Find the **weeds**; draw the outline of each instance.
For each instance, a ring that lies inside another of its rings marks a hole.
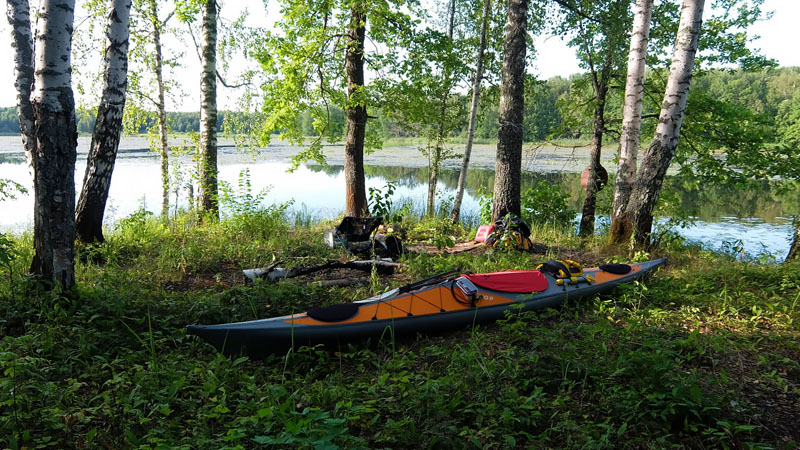
[[[132,215],[108,233],[108,241],[97,249],[105,258],[103,265],[90,258],[78,263],[79,287],[69,299],[37,290],[16,275],[16,293],[0,291],[0,448],[249,448],[263,445],[288,448],[523,448],[527,447],[650,448],[794,448],[800,438],[797,427],[800,392],[800,277],[797,264],[771,265],[742,261],[695,247],[672,245],[663,250],[670,264],[648,282],[623,286],[612,295],[534,313],[515,311],[498,323],[432,336],[388,336],[382,345],[342,342],[335,348],[307,348],[262,360],[223,357],[184,331],[188,323],[215,323],[289,314],[315,306],[356,300],[431,274],[455,269],[477,272],[532,268],[543,260],[562,255],[590,263],[615,259],[597,244],[576,255],[579,239],[556,232],[549,224],[533,227],[537,241],[549,243],[549,254],[498,253],[404,256],[405,269],[395,280],[372,275],[368,287],[325,290],[296,281],[237,283],[231,278],[243,268],[256,267],[278,258],[293,264],[336,257],[320,240],[322,226],[293,226],[278,206],[202,224],[186,214],[167,226],[144,213]],[[435,239],[436,233],[463,239],[465,230],[405,217],[412,239]],[[30,236],[10,237],[19,254],[9,261],[13,274],[22,274],[30,256]]]

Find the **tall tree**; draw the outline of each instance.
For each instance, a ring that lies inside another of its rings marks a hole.
[[[628,205],[620,218],[619,232],[624,242],[633,233],[637,248],[649,246],[653,220],[653,214],[667,170],[678,145],[684,113],[686,107],[702,23],[704,0],[684,0],[680,18],[679,30],[675,42],[671,66],[658,123],[653,140],[645,152],[640,170],[637,175]]]
[[[573,36],[568,44],[576,49],[576,53],[581,63],[588,71],[585,78],[576,80],[579,88],[573,91],[589,98],[575,99],[574,104],[588,106],[591,112],[591,151],[589,165],[589,175],[580,224],[580,236],[588,236],[594,232],[596,201],[597,193],[607,178],[605,171],[600,162],[604,135],[608,132],[606,114],[609,101],[611,82],[619,77],[624,57],[625,41],[624,36],[630,20],[628,13],[629,0],[583,0],[575,2],[558,2],[565,17],[560,25],[559,34]],[[589,90],[582,88],[588,78]]]
[[[102,230],[103,218],[122,129],[122,123],[127,91],[129,33],[131,0],[109,0],[108,5],[109,10],[106,34],[106,45],[104,57],[104,86],[92,136],[82,190],[77,205],[75,222],[77,238],[86,243],[105,241]]]
[[[499,127],[495,173],[492,217],[494,222],[509,213],[520,215],[521,203],[520,197],[521,185],[521,160],[523,136],[524,86],[528,0],[509,0],[504,40],[502,71],[501,98],[499,108]]]
[[[590,145],[591,149],[589,165],[589,172],[579,229],[579,235],[588,236],[594,233],[596,196],[603,183],[601,172],[606,170],[601,166],[601,152],[606,123],[605,116],[606,103],[612,69],[611,67],[613,55],[609,50],[604,60],[599,76],[596,71],[592,69],[592,83],[595,93],[595,104],[592,123],[592,140]]]
[[[77,133],[71,75],[71,50],[74,15],[74,0],[45,0],[40,3],[35,38],[36,45],[32,60],[34,69],[30,96],[31,116],[20,119],[31,126],[32,134],[27,137],[32,159],[34,179],[34,256],[30,271],[65,289],[71,289],[75,283],[74,265],[75,211],[75,196],[74,173],[77,143]],[[31,34],[27,0],[11,0],[9,4],[9,16],[15,38],[17,68],[23,67],[28,57],[27,37]],[[17,76],[26,76],[26,70],[17,70]],[[17,106],[21,114],[27,114],[27,108]],[[17,83],[20,87],[23,81],[18,78]],[[19,99],[25,92],[18,92]]]
[[[11,28],[12,46],[14,50],[14,64],[15,86],[17,94],[17,113],[20,132],[28,164],[31,168],[33,164],[33,146],[34,142],[33,129],[33,111],[30,99],[31,88],[34,77],[34,58],[33,36],[30,18],[30,8],[28,0],[8,0],[7,5],[7,18]]]
[[[205,0],[202,4],[202,11],[203,15],[202,26],[203,33],[201,54],[202,60],[200,130],[200,163],[198,208],[219,219],[218,198],[217,139],[216,62],[217,22],[217,0]]]
[[[475,72],[473,76],[472,95],[467,134],[467,138],[452,211],[451,215],[451,219],[454,223],[458,221],[460,217],[461,206],[466,184],[466,180],[471,154],[474,139],[478,108],[480,100],[480,92],[483,79],[484,55],[486,49],[486,45],[488,26],[491,16],[492,0],[484,0],[484,4],[480,35],[480,40],[477,55]]]
[[[178,61],[165,52],[163,37],[171,31],[167,24],[178,10],[174,9],[164,14],[161,7],[162,0],[133,0],[130,30],[130,50],[129,54],[128,93],[124,121],[126,129],[137,130],[145,129],[149,133],[150,148],[158,153],[160,160],[161,190],[161,218],[168,220],[170,187],[170,149],[168,139],[170,128],[166,111],[166,96],[171,85],[169,77],[169,69],[177,65]]]
[[[320,2],[283,0],[283,19],[277,26],[277,31],[267,33],[261,45],[254,52],[269,80],[263,85],[265,118],[261,131],[261,144],[268,141],[273,131],[281,130],[281,137],[294,143],[305,144],[305,139],[297,115],[307,110],[310,114],[316,136],[293,160],[294,166],[311,158],[323,164],[326,159],[322,149],[323,140],[337,141],[343,137],[335,127],[335,111],[337,107],[346,112],[345,153],[344,157],[346,190],[345,209],[347,215],[362,216],[368,214],[363,161],[365,147],[375,149],[380,146],[375,132],[368,127],[368,106],[377,104],[373,83],[365,83],[364,65],[366,58],[364,43],[369,22],[372,42],[395,44],[394,37],[409,30],[414,26],[400,7],[401,0],[369,0]],[[371,67],[378,71],[386,63],[379,54],[371,59]]]
[[[396,74],[395,79],[382,80],[385,92],[381,112],[385,116],[394,118],[410,135],[425,138],[425,146],[418,148],[427,159],[428,171],[427,213],[430,217],[436,213],[436,191],[443,162],[456,155],[446,144],[455,129],[461,127],[465,111],[463,102],[455,99],[454,89],[467,79],[469,65],[462,55],[466,54],[473,41],[466,30],[472,27],[465,21],[456,21],[457,16],[470,16],[472,3],[463,1],[459,2],[452,0],[447,2],[439,21],[435,16],[427,21],[432,24],[421,29],[409,30],[387,58],[393,62],[392,73]]]
[[[364,96],[364,47],[367,17],[365,9],[367,5],[363,2],[355,2],[351,5],[350,16],[350,22],[346,38],[345,64],[347,77],[347,87],[348,95],[346,112],[347,120],[347,129],[345,143],[344,171],[346,184],[345,215],[359,217],[368,215],[368,208],[366,196],[365,179],[363,164],[364,146],[368,116]]]
[[[614,243],[619,234],[614,229],[619,227],[619,217],[627,205],[636,172],[638,149],[640,143],[642,110],[647,47],[649,37],[651,16],[653,0],[637,0],[634,7],[634,20],[631,35],[623,112],[623,124],[618,157],[619,161],[611,217],[611,230],[609,234],[609,240]]]
[[[144,11],[146,11],[147,19],[152,27],[150,36],[155,52],[151,68],[156,77],[157,87],[157,97],[154,101],[158,121],[159,153],[161,160],[162,203],[161,214],[163,219],[167,219],[169,210],[169,160],[168,127],[165,102],[165,85],[163,75],[164,66],[161,36],[166,21],[162,22],[159,17],[158,0],[145,0]]]
[[[795,224],[794,233],[791,245],[786,257],[786,261],[794,261],[800,259],[800,218],[795,217]]]
[[[434,147],[428,150],[428,179],[427,216],[433,216],[436,211],[435,207],[436,189],[438,181],[438,176],[442,161],[446,154],[444,146],[449,130],[447,130],[447,105],[454,82],[453,74],[450,65],[443,63],[441,66],[442,78],[442,87],[439,100],[439,112],[436,127]],[[455,25],[456,5],[456,0],[450,0],[448,10],[446,50],[452,50]]]
[[[800,89],[795,83],[793,97],[784,101],[781,105],[778,123],[782,126],[781,138],[787,147],[784,155],[768,157],[768,161],[782,162],[780,169],[771,172],[779,173],[786,177],[790,177],[796,180],[800,180],[800,161],[791,161],[800,158]],[[794,233],[786,261],[800,260],[800,213],[794,218]]]

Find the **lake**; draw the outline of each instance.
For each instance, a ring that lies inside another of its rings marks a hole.
[[[678,233],[711,248],[731,251],[743,249],[751,255],[770,254],[781,260],[788,250],[792,218],[798,211],[798,192],[779,190],[774,182],[763,182],[760,189],[744,191],[710,187],[689,188],[668,178],[663,196],[694,222]],[[277,140],[266,147],[254,152],[237,152],[231,140],[220,139],[220,180],[230,185],[232,190],[242,193],[238,186],[242,174],[249,172],[250,192],[254,195],[265,190],[264,204],[293,202],[290,211],[306,219],[335,218],[344,211],[344,175],[341,167],[343,154],[341,145],[326,145],[329,166],[306,164],[291,173],[289,159],[298,149]],[[110,224],[142,207],[154,213],[160,210],[160,177],[158,159],[147,147],[147,138],[127,137],[122,140],[112,183],[106,216]],[[414,146],[396,146],[365,155],[366,187],[382,189],[390,180],[398,185],[393,199],[395,205],[411,203],[414,210],[423,212],[427,190],[426,161]],[[571,206],[580,211],[583,197],[579,182],[579,172],[587,165],[588,153],[585,148],[538,147],[525,148],[523,190],[541,183],[557,184],[568,195]],[[475,146],[462,212],[466,221],[477,223],[479,203],[476,197],[479,187],[485,192],[493,192],[494,144]],[[0,178],[11,179],[32,190],[32,181],[26,166],[19,136],[0,137]],[[0,230],[24,231],[31,228],[33,199],[29,194],[0,202]],[[441,176],[439,202],[447,204],[455,193],[460,160],[449,160]],[[194,163],[189,156],[180,156],[172,160],[172,178],[184,186]],[[82,181],[89,138],[80,138],[75,183],[79,190]],[[184,207],[188,204],[186,188],[171,195],[172,205]],[[612,190],[610,186],[600,192],[599,205],[609,205]],[[614,148],[607,148],[603,162],[606,168],[613,168]],[[600,216],[598,227],[607,226],[607,218]],[[171,145],[181,145],[182,141],[174,140]]]

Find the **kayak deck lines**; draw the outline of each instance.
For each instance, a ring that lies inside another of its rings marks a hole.
[[[581,270],[580,277],[560,278],[538,270],[497,272],[484,274],[457,274],[453,272],[442,274],[401,287],[380,295],[354,302],[313,308],[306,312],[264,319],[213,325],[189,325],[187,332],[198,335],[224,353],[233,354],[244,352],[252,354],[275,353],[294,346],[379,336],[388,328],[400,333],[432,332],[469,326],[476,323],[500,319],[515,305],[521,305],[521,310],[533,310],[556,306],[567,300],[604,293],[621,283],[634,281],[654,271],[665,261],[661,259],[628,265],[616,264]]]

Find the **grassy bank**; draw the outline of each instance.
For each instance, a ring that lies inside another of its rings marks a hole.
[[[613,250],[545,228],[535,229],[536,254],[470,253],[454,255],[411,253],[402,258],[407,268],[393,277],[373,277],[370,284],[355,288],[320,289],[300,280],[244,284],[239,270],[282,260],[287,267],[346,257],[342,252],[323,248],[320,237],[324,224],[296,228],[286,222],[278,210],[245,214],[216,224],[199,224],[189,215],[166,225],[142,213],[123,220],[101,248],[79,248],[79,288],[68,296],[38,290],[35,284],[20,277],[30,257],[29,235],[13,238],[19,254],[0,277],[0,448],[248,448],[265,445],[282,448],[507,448],[516,447],[661,448],[678,445],[693,448],[794,448],[800,440],[800,280],[797,265],[760,265],[678,244],[639,258],[666,256],[669,263],[647,283],[624,286],[610,297],[569,303],[559,309],[511,316],[506,321],[463,331],[332,349],[308,348],[263,360],[223,357],[185,332],[185,325],[261,318],[365,297],[405,282],[454,268],[476,272],[528,268],[555,256],[567,256],[589,265],[621,257]],[[445,233],[465,240],[464,231],[437,223],[410,224],[409,237],[422,241]]]

